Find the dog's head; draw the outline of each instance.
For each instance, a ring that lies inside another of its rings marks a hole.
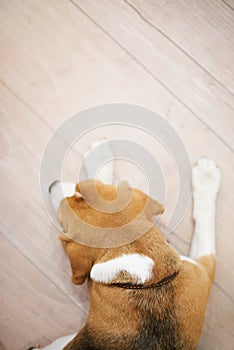
[[[81,244],[83,238],[87,239],[88,234],[91,241],[96,232],[104,232],[104,237],[108,243],[108,238],[113,233],[113,229],[119,228],[120,235],[131,235],[131,230],[135,234],[137,230],[146,232],[152,225],[151,221],[154,215],[162,213],[164,209],[163,206],[139,190],[130,188],[126,182],[122,183],[117,187],[112,185],[106,185],[99,181],[87,180],[76,185],[76,191],[73,196],[63,199],[58,210],[58,219],[63,228],[64,232],[60,235],[63,245],[70,260],[72,271],[72,283],[79,284],[83,283],[90,272],[94,264],[107,261],[123,254],[135,253],[136,246],[133,247],[134,242],[114,248],[101,248],[92,244]],[[138,234],[137,241],[138,246],[141,245],[142,234]]]

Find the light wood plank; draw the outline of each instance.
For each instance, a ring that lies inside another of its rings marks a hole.
[[[234,11],[234,1],[232,0],[220,0],[228,9]]]
[[[80,307],[86,312],[88,304],[86,286],[76,288],[71,282],[71,273],[68,261],[64,253],[58,238],[58,232],[55,227],[51,225],[41,199],[39,181],[41,155],[51,132],[43,121],[39,121],[25,106],[6,90],[3,88],[0,95],[5,98],[2,107],[3,115],[0,120],[1,124],[1,131],[4,136],[0,140],[2,153],[1,156],[1,166],[2,170],[0,175],[1,181],[5,185],[2,189],[0,202],[1,208],[0,216],[4,226],[1,232],[50,279]]]
[[[7,2],[1,7],[2,38],[1,42],[2,62],[1,78],[9,86],[13,86],[16,93],[46,118],[53,121],[53,116],[70,115],[77,111],[77,106],[83,107],[92,104],[116,100],[132,102],[137,93],[131,89],[135,89],[137,83],[145,91],[142,83],[146,78],[145,72],[140,71],[140,76],[135,76],[131,67],[135,66],[134,58],[127,55],[92,23],[70,3],[64,1],[58,2],[52,0],[48,3],[24,2],[25,6],[20,6],[17,1]],[[124,2],[115,9],[115,2],[101,2],[97,7],[93,1],[79,4],[95,19],[100,22],[102,27],[107,30],[122,47],[152,74],[154,78],[159,80],[157,90],[152,90],[156,105],[159,113],[162,105],[167,106],[164,115],[168,110],[168,106],[178,98],[184,105],[187,116],[191,115],[187,107],[203,122],[207,123],[227,143],[233,147],[233,140],[231,131],[233,124],[233,100],[231,95],[222,88],[159,33],[149,26]],[[113,75],[121,85],[126,77],[121,73],[127,64],[129,77],[128,96],[116,87]],[[137,103],[142,103],[145,94],[138,94]],[[53,24],[51,26],[45,25],[46,21]],[[21,40],[16,38],[21,32]],[[13,83],[16,77],[18,84]]]
[[[86,317],[80,308],[76,305],[49,280],[21,253],[4,237],[0,234],[0,243],[1,258],[0,262],[1,268],[0,274],[1,282],[1,288],[4,292],[1,298],[1,313],[0,318],[1,336],[1,340],[6,349],[24,349],[37,344],[46,345],[58,337],[64,335],[78,331],[84,324]]]
[[[215,286],[213,286],[211,292],[207,308],[205,323],[201,340],[197,350],[205,350],[209,349],[220,350],[218,349],[232,350],[233,346],[234,336],[234,313],[233,302],[226,296]]]
[[[121,2],[117,7],[115,1],[103,1],[97,6],[97,2],[89,1],[84,2],[77,0],[71,1],[76,4],[78,10],[82,10],[94,21],[100,26],[106,34],[113,38],[113,40],[141,65],[147,72],[184,105],[187,109],[219,135],[225,143],[229,144],[233,149],[234,145],[233,138],[231,131],[233,127],[233,95],[224,88],[206,72],[180,50],[176,47],[161,33],[144,21],[135,10],[134,10],[125,2]],[[232,56],[228,57],[231,66]]]
[[[125,1],[151,26],[160,32],[186,55],[208,73],[226,88],[234,93],[234,71],[232,63],[233,57],[233,49],[234,41],[233,37],[234,27],[234,13],[221,1],[217,1],[201,0],[197,1],[181,0],[175,2],[171,1],[160,0],[156,2],[152,1],[148,1],[146,7],[144,1],[140,0],[135,1],[129,0]]]

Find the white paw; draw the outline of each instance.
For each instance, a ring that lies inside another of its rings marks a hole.
[[[76,183],[55,181],[56,182],[52,183],[49,189],[50,197],[52,205],[55,211],[57,211],[58,208],[60,203],[63,198],[73,196],[75,192],[75,184]]]
[[[108,184],[112,184],[114,175],[114,162],[113,164],[114,156],[112,150],[108,141],[104,139],[93,143],[90,148],[84,156],[85,160],[85,165],[88,177],[89,178],[94,178]],[[87,156],[93,149],[94,152],[92,157]],[[95,150],[96,146],[98,148]]]
[[[192,178],[194,190],[194,198],[203,200],[210,199],[215,200],[218,190],[220,186],[221,178],[221,173],[219,169],[213,160],[207,158],[203,158],[198,161],[198,165],[193,168],[192,174]]]

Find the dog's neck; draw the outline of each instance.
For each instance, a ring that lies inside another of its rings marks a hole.
[[[91,270],[90,275],[91,279],[99,283],[110,284],[119,284],[146,285],[155,284],[167,277],[180,270],[181,265],[181,261],[178,255],[174,250],[164,239],[157,229],[153,228],[150,232],[146,234],[144,238],[141,238],[141,245],[136,241],[125,247],[121,247],[108,250],[101,258],[96,260]]]
[[[180,271],[176,271],[171,274],[167,276],[158,282],[150,284],[141,284],[123,283],[113,283],[109,285],[111,286],[125,289],[138,290],[149,289],[156,288],[160,287],[171,282],[178,276],[179,272]]]

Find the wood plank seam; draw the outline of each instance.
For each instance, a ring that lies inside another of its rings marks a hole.
[[[21,103],[37,118],[43,121],[44,123],[52,133],[56,131],[56,129],[51,127],[51,126],[44,117],[23,99],[18,94],[14,92],[14,90],[5,83],[0,76],[0,84],[1,84]],[[82,154],[75,148],[74,147],[74,152],[81,158],[82,158]],[[65,142],[68,142],[62,138],[60,134],[57,136]],[[30,154],[31,152],[30,147],[29,150]],[[52,137],[52,134],[51,135]]]
[[[222,293],[233,303],[234,303],[234,298],[230,295],[221,287],[217,281],[212,282],[214,283],[214,284],[220,291]]]
[[[233,11],[234,11],[234,7],[232,7],[229,3],[224,0],[220,0],[221,3],[225,4],[225,6],[226,6]]]
[[[144,22],[159,33],[165,38],[175,47],[179,50],[187,57],[198,66],[208,75],[221,86],[221,87],[232,95],[234,95],[232,91],[227,87],[224,85],[211,73],[201,64],[194,58],[184,49],[171,38],[153,23],[142,14],[139,9],[128,0],[123,0]]]
[[[126,54],[132,58],[135,63],[139,66],[149,75],[156,81],[165,89],[187,110],[204,125],[214,134],[217,136],[217,137],[229,150],[234,151],[234,148],[227,143],[224,138],[223,138],[213,129],[195,112],[179,97],[159,79],[139,60],[128,50],[116,39],[111,35],[97,22],[73,0],[67,0],[70,2],[80,11],[94,24],[107,36],[121,48]]]
[[[36,266],[34,262],[30,260],[26,254],[22,251],[4,234],[0,230],[0,236],[4,237],[14,248],[18,250],[31,265],[36,269],[51,283],[64,295],[73,303],[75,307],[77,306],[82,313],[86,316],[88,312],[87,311],[87,310],[81,307],[81,305],[76,304],[69,294],[67,294],[52,280],[48,278],[48,277],[41,269]]]

